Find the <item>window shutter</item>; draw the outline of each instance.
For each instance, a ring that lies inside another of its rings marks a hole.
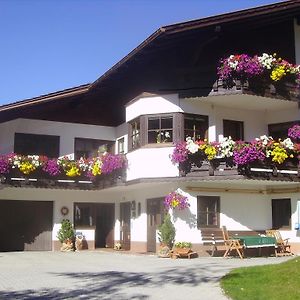
[[[173,142],[177,142],[185,140],[184,139],[184,114],[182,113],[175,113],[173,116]]]
[[[128,124],[128,151],[131,151],[132,149],[132,126],[129,122]]]
[[[145,116],[141,116],[140,119],[140,143],[142,147],[148,143],[148,118]]]

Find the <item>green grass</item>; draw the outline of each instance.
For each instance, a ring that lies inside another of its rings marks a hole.
[[[263,299],[274,300],[278,299],[283,300],[293,300],[300,299],[300,258],[295,258],[286,262],[279,264],[235,269],[221,279],[221,285],[227,296],[231,297],[232,299],[239,300],[247,299],[248,300],[265,300]]]

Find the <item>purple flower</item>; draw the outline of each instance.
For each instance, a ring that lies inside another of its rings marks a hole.
[[[186,142],[184,141],[182,142],[176,143],[175,148],[171,156],[172,163],[181,163],[187,160],[188,158],[188,151],[186,148]]]
[[[252,144],[248,144],[250,145],[245,145],[239,148],[236,148],[233,153],[233,159],[235,164],[240,165],[245,165],[255,161],[263,161],[266,157],[264,153],[261,149],[259,149]]]
[[[239,55],[233,55],[227,58],[220,60],[220,64],[217,70],[217,73],[220,79],[224,81],[231,81],[234,79],[238,79],[245,80],[252,77],[260,75],[263,73],[264,69],[262,65],[259,61],[257,56],[252,57],[246,54]]]
[[[51,176],[56,176],[60,174],[61,173],[60,166],[58,164],[56,159],[51,159],[46,161],[43,167],[43,171],[50,175]]]
[[[293,126],[292,127],[288,129],[288,136],[292,139],[297,140],[295,141],[300,140],[300,125],[295,125]]]
[[[5,155],[1,155],[3,156],[0,156],[0,174],[4,174],[9,173],[10,165],[9,160],[9,156]]]
[[[102,158],[102,167],[101,169],[103,174],[109,174],[113,172],[114,170],[123,169],[121,168],[125,167],[126,161],[124,156],[122,155],[114,155],[107,153]]]
[[[167,210],[177,208],[180,210],[182,210],[189,207],[190,205],[188,202],[188,198],[184,196],[179,193],[174,191],[174,192],[169,193],[165,198],[164,201],[164,205]]]

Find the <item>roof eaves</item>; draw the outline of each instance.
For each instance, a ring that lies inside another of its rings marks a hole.
[[[66,97],[78,95],[84,93],[88,91],[90,86],[90,82],[89,84],[86,84],[71,88],[47,94],[32,98],[19,101],[7,104],[0,106],[0,112],[16,108],[19,108],[24,106],[28,106],[51,101]]]

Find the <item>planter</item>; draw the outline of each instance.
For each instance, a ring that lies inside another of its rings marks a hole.
[[[181,257],[187,257],[190,252],[192,251],[191,248],[182,248],[176,247],[176,249],[175,247],[173,251],[176,255],[177,254]]]
[[[64,252],[67,252],[74,251],[73,242],[71,239],[69,239],[63,242],[60,250]]]

